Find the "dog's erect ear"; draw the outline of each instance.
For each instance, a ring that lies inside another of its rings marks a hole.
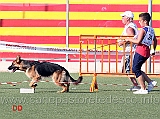
[[[19,54],[16,58],[16,62],[20,62],[21,58]]]

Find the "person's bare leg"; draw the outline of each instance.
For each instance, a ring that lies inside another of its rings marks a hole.
[[[143,71],[142,74],[144,78],[144,80],[148,83],[152,82],[152,81]]]
[[[138,86],[138,83],[135,77],[127,77],[130,79],[134,86]]]
[[[138,81],[141,87],[141,89],[145,90],[146,88],[144,81],[143,75],[141,75],[138,77]]]

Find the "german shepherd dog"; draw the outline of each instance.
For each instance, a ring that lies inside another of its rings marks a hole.
[[[8,67],[8,70],[12,70],[12,72],[15,72],[17,70],[24,71],[28,78],[32,79],[32,80],[29,85],[31,87],[35,89],[37,85],[37,83],[41,78],[42,77],[47,77],[51,76],[54,83],[58,86],[62,87],[62,90],[58,92],[62,93],[65,92],[69,92],[69,89],[70,83],[77,85],[80,83],[81,83],[82,79],[83,79],[81,75],[78,79],[79,80],[74,80],[70,75],[68,71],[63,67],[57,64],[48,62],[44,62],[34,61],[24,60],[19,56],[17,56],[15,60],[12,62],[11,66]]]

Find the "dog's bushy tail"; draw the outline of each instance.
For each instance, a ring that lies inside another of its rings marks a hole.
[[[70,76],[71,83],[72,81],[74,85],[77,85],[82,82],[83,78],[82,76],[78,76],[80,77],[76,80],[75,80]]]

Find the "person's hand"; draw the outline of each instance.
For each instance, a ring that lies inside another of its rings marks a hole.
[[[150,55],[152,56],[156,55],[155,54],[155,52]]]
[[[127,42],[131,40],[128,38],[125,39],[126,43]]]
[[[120,39],[119,41],[118,39],[118,45],[121,46],[124,44],[124,39]]]
[[[150,53],[151,56],[154,56],[155,54],[155,50],[151,50]]]

